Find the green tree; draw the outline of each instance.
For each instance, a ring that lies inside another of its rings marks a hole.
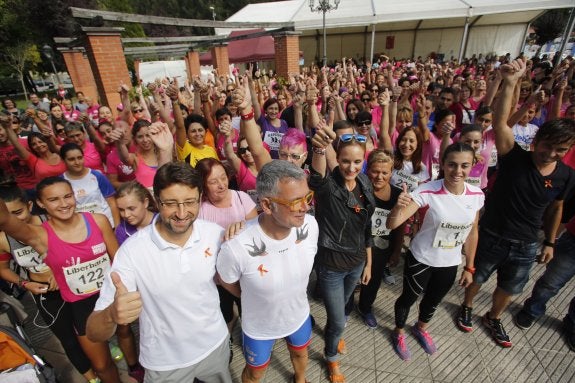
[[[568,9],[554,9],[546,12],[538,18],[532,23],[532,27],[535,31],[535,43],[540,46],[536,54],[538,56],[543,46],[547,43],[561,36],[567,24],[570,10]]]
[[[24,44],[7,48],[3,56],[5,62],[18,73],[22,88],[26,99],[28,99],[27,91],[24,82],[24,74],[26,70],[30,70],[41,61],[40,54],[35,44]]]

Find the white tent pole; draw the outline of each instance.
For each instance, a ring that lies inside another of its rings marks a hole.
[[[562,56],[564,52],[570,36],[573,30],[575,23],[575,8],[572,8],[568,23],[564,32],[561,43],[560,47],[556,55],[558,55],[558,59],[553,61],[557,64],[561,62],[561,60]]]
[[[375,33],[376,25],[374,24],[372,24],[372,30],[371,43],[370,56],[369,60],[370,62],[373,60],[374,56],[374,49]]]
[[[464,32],[462,37],[459,54],[458,61],[460,63],[461,63],[465,53],[464,51],[466,46],[469,29],[469,17],[468,15],[465,20]],[[468,14],[469,15],[469,11]]]

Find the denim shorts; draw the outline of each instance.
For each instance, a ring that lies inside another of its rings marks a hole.
[[[513,295],[520,294],[528,280],[531,269],[536,260],[540,247],[539,242],[530,242],[518,241],[504,238],[484,229],[479,232],[479,239],[474,263],[476,270],[473,279],[476,284],[482,284],[488,280],[493,272],[497,271],[497,286],[504,291]]]
[[[256,340],[242,333],[243,349],[245,359],[247,364],[252,368],[264,368],[269,364],[272,350],[276,340],[275,339],[265,340]],[[311,341],[312,331],[311,317],[309,315],[305,322],[292,334],[284,338],[289,348],[297,350],[306,348]]]

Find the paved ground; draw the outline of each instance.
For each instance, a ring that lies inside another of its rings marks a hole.
[[[399,283],[394,286],[382,285],[375,307],[375,314],[380,325],[373,331],[366,327],[357,313],[353,313],[344,335],[347,345],[348,353],[342,357],[342,368],[348,382],[521,382],[575,382],[575,353],[569,350],[563,339],[561,331],[561,320],[567,311],[569,301],[575,294],[575,281],[571,281],[549,305],[547,314],[528,331],[521,330],[514,325],[510,313],[517,312],[521,304],[529,295],[534,282],[543,271],[543,266],[535,266],[525,293],[515,298],[508,312],[502,321],[514,344],[511,349],[502,349],[493,342],[485,329],[480,323],[480,317],[487,311],[495,279],[490,280],[479,294],[475,306],[476,329],[470,334],[461,333],[455,326],[454,318],[462,300],[463,290],[455,286],[440,306],[431,323],[430,332],[439,347],[438,352],[430,358],[410,335],[407,339],[412,353],[412,361],[402,362],[391,349],[390,332],[393,325],[393,304],[401,289],[400,267],[393,270]],[[47,330],[37,329],[29,320],[26,328],[40,354],[56,366],[62,383],[80,383],[84,380],[67,362],[60,347]],[[312,383],[329,382],[322,360],[323,345],[322,334],[325,323],[325,311],[321,302],[310,300],[312,312],[317,322],[310,348],[310,361],[307,378]],[[263,382],[290,382],[292,368],[284,342],[277,341],[269,370]],[[234,358],[231,365],[234,382],[240,382],[240,376],[244,363],[239,344],[240,336],[239,324],[234,331]],[[125,373],[125,363],[119,362],[124,382],[133,382]],[[413,308],[408,323],[414,323],[417,316],[417,307]],[[27,301],[28,309],[32,307]]]

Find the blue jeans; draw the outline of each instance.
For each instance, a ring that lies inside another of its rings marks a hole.
[[[333,271],[328,269],[324,266],[320,264],[319,271],[319,276],[323,295],[324,305],[326,309],[327,317],[327,322],[325,330],[325,348],[324,350],[327,361],[333,362],[338,359],[337,346],[340,339],[343,333],[346,321],[345,316],[345,306],[362,274],[364,267],[363,262],[354,268],[348,271]]]
[[[557,241],[553,259],[549,263],[543,275],[536,282],[531,295],[524,304],[523,311],[528,314],[535,320],[545,313],[547,302],[558,293],[561,288],[575,275],[575,236],[566,231]],[[575,325],[575,296],[570,305],[568,316]]]

